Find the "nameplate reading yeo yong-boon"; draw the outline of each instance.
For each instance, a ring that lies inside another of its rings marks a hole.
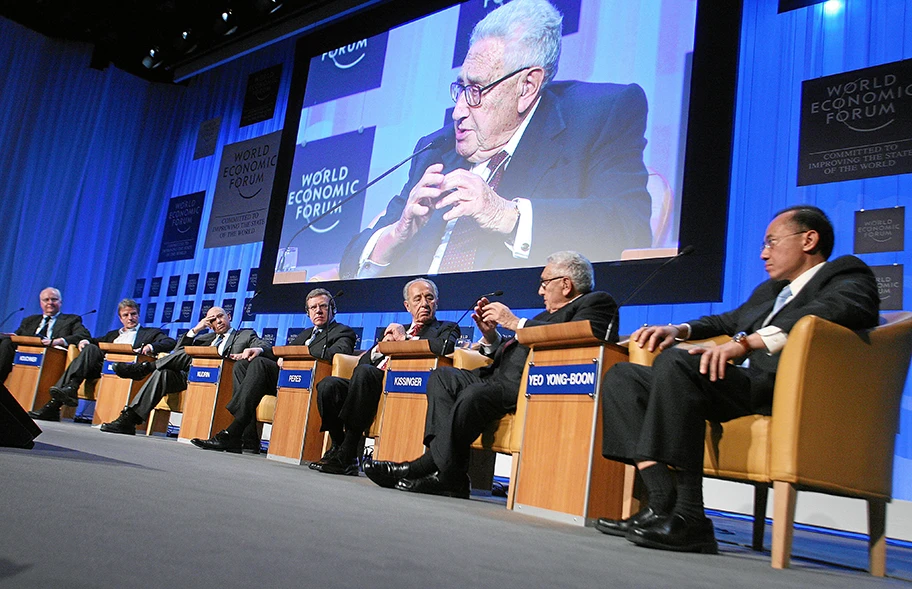
[[[307,389],[311,387],[312,375],[311,370],[282,370],[280,374],[278,386],[284,388],[290,388]]]
[[[203,367],[193,366],[190,370],[188,381],[198,383],[217,383],[219,379],[220,369],[217,367]]]
[[[591,395],[595,393],[598,378],[597,371],[597,363],[590,364],[551,366],[539,366],[533,365],[529,367],[528,379],[526,392],[530,395],[537,394],[568,394]]]
[[[387,371],[386,384],[386,392],[425,394],[427,386],[429,371]]]

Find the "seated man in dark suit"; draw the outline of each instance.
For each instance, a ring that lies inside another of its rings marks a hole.
[[[798,205],[779,212],[768,226],[760,253],[770,278],[758,286],[746,302],[732,311],[676,325],[646,326],[631,334],[631,345],[663,350],[652,368],[620,362],[607,373],[603,387],[603,456],[636,465],[647,492],[650,505],[627,520],[598,519],[596,527],[606,534],[623,536],[638,545],[676,551],[715,552],[717,548],[712,522],[704,515],[702,484],[705,421],[723,422],[751,414],[770,415],[779,354],[797,320],[807,315],[815,315],[854,330],[874,327],[878,322],[879,295],[873,272],[860,260],[850,255],[827,262],[834,245],[834,232],[828,217],[817,207]],[[722,335],[733,336],[731,341],[717,346],[671,346],[688,339],[702,339]]]
[[[364,471],[378,485],[407,491],[467,498],[471,489],[467,473],[470,446],[490,422],[514,411],[523,371],[530,350],[513,339],[504,340],[497,330],[498,324],[510,330],[554,323],[589,320],[594,334],[604,336],[617,313],[617,304],[607,292],[593,291],[594,277],[592,266],[587,259],[577,252],[558,252],[548,257],[548,262],[541,274],[539,292],[543,297],[546,310],[532,319],[520,319],[505,305],[482,298],[476,305],[473,318],[483,334],[482,353],[494,358],[492,365],[471,371],[451,368],[438,368],[430,374],[427,389],[428,404],[424,441],[428,450],[423,456],[407,463],[375,462],[365,464]],[[610,341],[617,341],[616,329],[611,330]]]
[[[332,442],[331,447],[321,459],[311,464],[309,468],[330,474],[357,475],[359,466],[357,454],[365,435],[375,417],[381,395],[386,357],[375,347],[362,356],[350,379],[327,377],[317,384],[318,407],[322,420],[321,430],[329,432]],[[404,305],[412,317],[412,325],[407,329],[399,323],[392,323],[385,329],[382,341],[402,341],[408,339],[427,339],[432,352],[440,356],[452,352],[461,330],[454,322],[436,320],[436,312],[439,302],[438,291],[435,283],[425,277],[409,281],[403,289]]]
[[[133,435],[137,426],[146,420],[151,411],[165,395],[185,390],[187,386],[187,375],[193,359],[183,350],[187,346],[216,346],[223,357],[229,357],[235,360],[249,360],[263,354],[271,357],[271,345],[263,340],[251,329],[236,329],[231,326],[231,318],[221,307],[212,307],[198,324],[181,337],[174,352],[153,362],[131,363],[115,363],[111,367],[119,377],[139,380],[151,375],[117,419],[111,422],[102,424],[101,431]],[[202,335],[198,333],[208,328],[213,332]]]
[[[39,302],[43,313],[25,317],[15,332],[15,335],[41,337],[44,345],[64,347],[77,343],[81,340],[91,338],[91,335],[82,323],[81,316],[61,313],[62,299],[59,289],[48,287],[40,292]],[[15,345],[8,336],[0,335],[0,383],[4,382],[11,372],[15,355]]]
[[[204,449],[237,453],[242,449],[259,453],[260,440],[256,423],[256,409],[265,394],[275,395],[282,359],[277,362],[271,357],[262,355],[249,360],[241,360],[235,363],[233,370],[233,395],[226,408],[234,415],[234,421],[225,429],[206,440],[195,438],[190,443]],[[301,332],[289,345],[308,345],[312,356],[330,361],[336,353],[352,354],[357,336],[351,328],[335,321],[336,304],[328,290],[320,288],[309,291],[305,303],[308,314],[314,326]]]
[[[78,405],[77,390],[84,380],[100,378],[105,353],[97,345],[101,342],[130,344],[136,353],[152,355],[173,350],[177,343],[158,328],[140,326],[139,322],[140,308],[138,303],[131,299],[124,299],[118,305],[118,316],[124,327],[110,331],[100,338],[85,338],[78,342],[79,354],[70,364],[56,384],[50,388],[51,400],[40,409],[28,413],[34,419],[56,421],[60,420],[60,407],[64,405],[74,407]]]
[[[548,253],[561,249],[586,250],[595,261],[618,260],[623,249],[651,246],[651,200],[646,188],[648,173],[643,160],[648,103],[640,86],[572,81],[555,82],[562,41],[562,15],[546,0],[514,0],[493,10],[473,28],[469,49],[450,94],[455,103],[451,126],[420,139],[415,150],[434,144],[413,160],[406,185],[386,206],[384,215],[370,228],[357,235],[347,247],[339,266],[342,278],[447,273],[477,269],[543,266]]]

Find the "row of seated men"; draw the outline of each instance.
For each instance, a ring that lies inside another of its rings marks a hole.
[[[770,414],[778,357],[795,322],[810,313],[855,330],[876,326],[880,301],[873,273],[860,259],[847,255],[828,262],[834,246],[834,230],[823,210],[802,204],[778,212],[766,229],[760,254],[770,279],[759,285],[745,303],[731,311],[675,325],[643,326],[632,333],[629,344],[663,351],[652,368],[620,362],[609,370],[602,385],[603,456],[637,466],[648,497],[648,506],[626,520],[599,519],[595,527],[603,533],[624,536],[637,545],[677,551],[716,552],[713,524],[703,513],[702,460],[705,421],[724,422],[748,414]],[[504,339],[497,330],[589,319],[594,333],[615,342],[617,305],[608,293],[595,290],[592,264],[578,252],[558,252],[549,257],[537,287],[546,309],[531,319],[520,318],[505,304],[482,298],[476,303],[472,317],[483,335],[479,350],[494,360],[490,365],[473,371],[440,367],[429,375],[423,455],[402,463],[365,460],[362,470],[378,486],[406,491],[465,498],[469,496],[468,460],[471,444],[490,422],[514,411],[528,349],[512,338]],[[217,306],[177,343],[177,351],[153,362],[115,366],[117,374],[131,379],[152,375],[117,420],[102,425],[102,431],[131,435],[163,395],[185,388],[190,358],[180,350],[187,345],[217,345],[221,354],[235,358],[233,397],[228,406],[235,422],[209,439],[192,440],[199,448],[239,453],[255,441],[254,410],[264,394],[275,394],[280,364],[253,330],[232,328],[230,317]],[[375,348],[365,353],[350,379],[328,377],[317,385],[319,412],[333,445],[311,468],[327,474],[357,475],[357,450],[378,409],[385,359]],[[413,320],[409,327],[391,323],[382,339],[427,338],[435,354],[450,353],[459,334],[458,325],[435,319],[439,298],[436,285],[425,277],[406,283],[403,301]],[[314,325],[291,343],[308,345],[315,356],[328,359],[337,353],[352,353],[355,332],[335,321],[335,305],[329,292],[318,288],[308,295],[305,306]],[[85,331],[74,316],[53,315],[58,323],[45,335],[47,344],[82,337]],[[42,415],[71,403],[74,383],[64,378]],[[676,346],[680,341],[730,335],[731,341],[717,346]],[[173,344],[164,337],[141,340],[137,331],[134,347],[159,351]],[[45,312],[59,312],[59,293],[48,289],[41,293]],[[27,318],[17,333],[40,334],[41,316]],[[131,314],[120,310],[125,329],[136,323]]]

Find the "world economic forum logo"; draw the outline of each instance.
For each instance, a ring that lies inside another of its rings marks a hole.
[[[325,51],[311,59],[305,91],[303,106],[305,108],[380,87],[388,42],[388,32],[376,36],[361,40]]]

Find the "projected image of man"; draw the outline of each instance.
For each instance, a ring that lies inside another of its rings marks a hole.
[[[349,244],[339,267],[342,277],[458,272],[485,269],[544,265],[549,252],[564,249],[588,250],[596,261],[618,259],[623,249],[651,246],[650,199],[645,187],[649,175],[643,162],[647,108],[646,98],[640,86],[554,80],[561,51],[562,15],[546,0],[515,0],[491,12],[473,30],[470,49],[449,94],[455,102],[451,126],[418,140],[417,150],[440,138],[442,147],[429,149],[413,161],[407,185],[386,207],[386,214]]]

